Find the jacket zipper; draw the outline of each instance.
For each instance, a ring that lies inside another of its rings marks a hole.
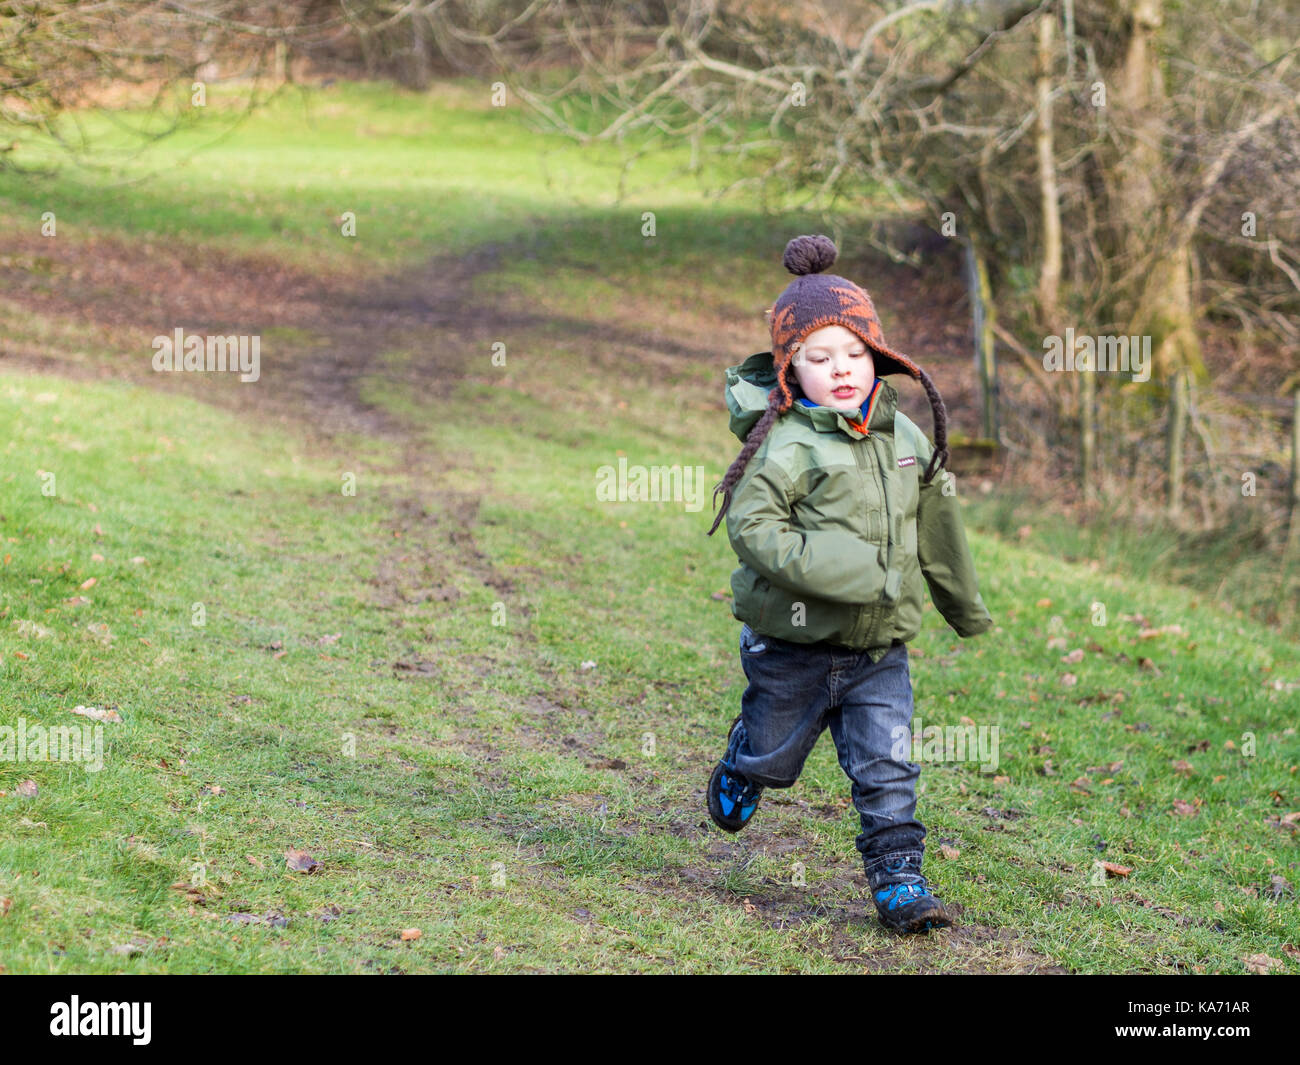
[[[893,554],[893,544],[891,539],[892,519],[887,491],[883,479],[887,474],[884,464],[890,456],[884,455],[879,463],[873,463],[872,480],[882,502],[885,525],[885,542],[882,552],[882,559],[887,580]],[[860,448],[867,447],[876,448],[869,435],[855,442],[854,453],[863,489],[863,508],[868,516],[868,537],[871,542],[877,541],[876,530],[873,526],[873,512],[865,506],[869,501],[866,463]],[[882,604],[878,603],[860,608],[858,623],[853,634],[855,645],[866,639],[867,632],[874,628],[883,614]]]
[[[862,449],[871,447],[871,439],[868,435],[855,442],[853,450],[862,488],[862,509],[867,518],[867,536],[869,544],[875,542],[876,537],[873,525],[873,513],[869,505],[869,487]],[[852,639],[855,646],[861,643],[871,625],[876,605],[860,605]]]

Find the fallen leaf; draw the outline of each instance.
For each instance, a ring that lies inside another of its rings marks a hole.
[[[1181,773],[1187,775],[1191,775],[1194,771],[1191,764],[1184,760],[1178,760],[1173,763],[1173,768],[1176,773]]]
[[[320,637],[317,642],[321,645],[331,644],[338,641],[341,637],[341,633],[335,633]]]
[[[1132,867],[1125,867],[1108,861],[1104,861],[1100,863],[1108,876],[1127,877],[1132,870]]]
[[[218,796],[224,794],[225,794],[225,789],[216,784],[211,784],[200,789],[202,793]]]
[[[1263,953],[1257,953],[1242,959],[1248,971],[1257,974],[1266,974],[1275,968],[1282,966],[1282,962]]]
[[[291,871],[310,873],[314,872],[321,867],[321,863],[317,861],[305,850],[289,849],[285,854],[287,868]]]
[[[1148,639],[1167,634],[1176,635],[1186,635],[1186,631],[1179,625],[1173,624],[1171,625],[1165,625],[1158,628],[1145,627],[1141,628],[1137,635],[1139,639]]]
[[[417,940],[422,937],[422,930],[418,928],[409,928],[401,931],[400,935],[401,941],[412,941]]]
[[[1085,656],[1083,649],[1074,649],[1060,659],[1064,662],[1071,663],[1076,663],[1081,662]]]
[[[185,894],[191,903],[207,904],[203,894],[204,888],[185,881],[178,881],[169,886],[171,890],[176,890]],[[191,914],[194,912],[192,906],[190,909]]]
[[[258,868],[264,868],[264,864],[258,857],[251,855],[246,855],[246,859],[249,863]]]
[[[943,857],[950,860],[960,857],[960,850],[948,844],[940,844],[940,852]]]
[[[495,946],[493,953],[493,959],[499,961],[505,957],[506,952],[504,948],[500,946]]]
[[[30,798],[38,796],[39,788],[33,780],[27,779],[18,784],[14,790],[14,794],[24,797]]]
[[[1066,686],[1073,686],[1078,684],[1078,677],[1071,673],[1066,673],[1061,676],[1060,681],[1061,685]]]
[[[1193,816],[1198,812],[1195,806],[1180,799],[1176,799],[1173,804],[1174,812],[1182,816]]]
[[[97,582],[97,578],[93,577],[90,577],[79,585],[80,590],[87,590],[94,586]]]
[[[12,899],[8,897],[0,897],[0,917],[3,917],[7,915],[12,907]]]
[[[101,721],[116,722],[120,723],[122,719],[116,711],[81,705],[77,705],[69,712]]]
[[[1052,600],[1049,598],[1042,598],[1037,601],[1036,606],[1040,608],[1049,608],[1052,604]]]

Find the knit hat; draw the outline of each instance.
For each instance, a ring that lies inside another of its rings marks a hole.
[[[946,407],[931,379],[912,359],[886,345],[871,299],[862,288],[845,278],[823,273],[837,258],[836,245],[825,235],[804,235],[787,242],[782,263],[795,277],[770,308],[773,364],[778,382],[769,395],[769,408],[751,430],[741,451],[713,492],[715,501],[719,492],[724,494],[723,504],[708,535],[712,535],[730,507],[731,491],[777,418],[795,403],[790,383],[795,382],[792,359],[808,335],[824,326],[838,324],[857,334],[872,352],[876,377],[903,372],[920,382],[930,401],[934,423],[934,453],[923,477],[927,484],[948,459]]]

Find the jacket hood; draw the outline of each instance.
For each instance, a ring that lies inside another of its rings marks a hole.
[[[767,408],[769,395],[777,382],[772,351],[753,354],[739,365],[727,367],[725,397],[728,410],[730,430],[742,443]],[[856,439],[863,435],[850,428],[848,419],[835,408],[814,405],[810,407],[796,401],[787,413],[806,418],[815,430],[827,432],[841,430]],[[897,391],[879,375],[867,427],[870,432],[882,431],[891,432],[898,399]]]

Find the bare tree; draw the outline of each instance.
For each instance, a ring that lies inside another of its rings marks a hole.
[[[0,161],[12,163],[23,137],[44,136],[71,147],[80,146],[78,114],[97,103],[105,87],[134,86],[148,95],[148,109],[171,117],[171,124],[153,123],[151,137],[163,136],[181,122],[190,108],[190,86],[217,76],[219,67],[253,81],[270,71],[284,78],[288,42],[302,49],[349,25],[340,12],[321,0],[294,0],[284,3],[213,0],[142,2],[135,0],[0,0],[0,123],[14,139]]]
[[[1181,509],[1186,431],[1207,373],[1198,334],[1204,311],[1238,317],[1260,341],[1294,345],[1300,298],[1300,223],[1292,190],[1300,131],[1293,26],[1282,9],[1245,0],[1226,0],[1212,10],[1155,0],[912,0],[900,4],[647,2],[626,6],[537,0],[512,6],[492,31],[458,24],[448,4],[421,9],[463,52],[482,48],[513,92],[553,127],[583,142],[645,130],[651,144],[674,138],[738,157],[738,184],[805,194],[812,204],[845,218],[863,203],[862,189],[881,189],[901,210],[966,243],[974,279],[987,278],[984,326],[1000,337],[1034,337],[1080,322],[1093,334],[1150,336],[1155,371],[1149,385],[1124,391],[1092,373],[1035,375],[1035,385],[1063,392],[1056,406],[1076,412],[1080,479],[1100,461],[1094,404],[1123,405],[1135,419],[1158,419],[1166,425],[1164,479],[1170,512]],[[898,259],[907,257],[880,229],[871,238]],[[1262,233],[1227,222],[1242,213],[1258,219]],[[1033,341],[1012,348],[1026,364]]]

